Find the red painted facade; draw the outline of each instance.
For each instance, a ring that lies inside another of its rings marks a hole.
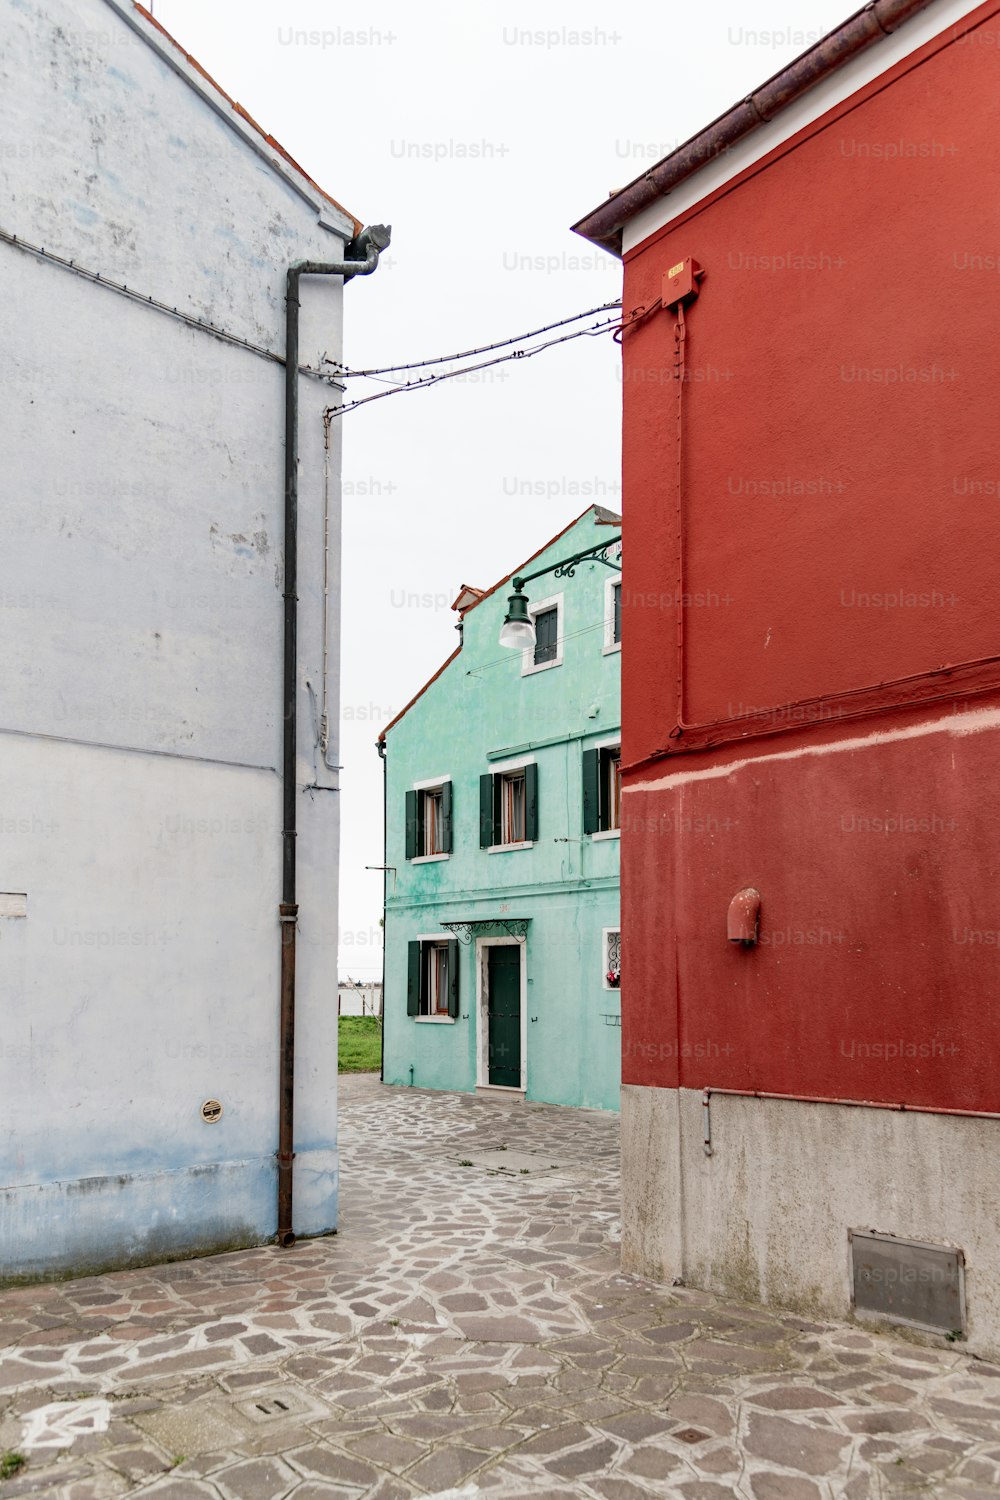
[[[649,307],[660,295],[666,270],[691,255],[707,273],[679,331],[673,313],[659,308],[624,334],[624,485],[628,543],[623,615],[623,1082],[672,1088],[712,1086],[984,1111],[1000,1111],[995,1059],[1000,1050],[1000,192],[1000,5],[987,4],[655,234],[626,257],[625,308]],[[728,902],[745,885],[762,892],[761,939],[754,949],[726,942]]]

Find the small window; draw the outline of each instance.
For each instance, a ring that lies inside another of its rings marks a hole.
[[[604,782],[602,789],[605,812],[605,831],[620,830],[621,775],[621,746],[602,752],[602,775]]]
[[[558,608],[552,607],[535,613],[534,620],[536,639],[533,661],[536,666],[554,662],[557,656],[558,634]]]
[[[522,842],[526,840],[526,823],[525,774],[523,770],[506,774],[501,777],[501,843],[508,844]]]
[[[538,785],[537,764],[529,764],[483,775],[480,779],[480,845],[484,848],[496,848],[534,842],[538,836]]]
[[[458,998],[458,942],[454,940],[420,939],[409,942],[407,1009],[408,1016],[434,1019],[456,1019],[459,1013]]]
[[[622,583],[620,579],[608,578],[605,585],[604,628],[604,653],[618,652],[621,648],[622,603]]]
[[[584,832],[590,834],[609,833],[621,829],[621,745],[613,745],[583,751],[583,810]]]
[[[434,1015],[446,1015],[448,1011],[448,948],[446,942],[425,945],[423,957],[425,969],[421,1014]]]
[[[619,990],[621,981],[620,940],[620,929],[605,929],[603,933],[603,988],[608,989]]]
[[[553,669],[561,665],[563,660],[563,612],[564,596],[560,594],[539,600],[529,607],[529,614],[535,630],[535,645],[524,649],[522,653],[522,676]]]
[[[444,853],[442,818],[442,787],[421,792],[423,823],[423,846],[420,852],[425,856]]]
[[[406,793],[406,841],[405,856],[407,860],[426,858],[442,858],[452,851],[452,782],[443,781],[439,784],[414,789]]]

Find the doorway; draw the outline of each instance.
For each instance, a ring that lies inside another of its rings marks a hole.
[[[479,1009],[480,1055],[479,1084],[500,1088],[523,1089],[525,1085],[524,942],[507,939],[481,939],[478,971],[480,983]]]

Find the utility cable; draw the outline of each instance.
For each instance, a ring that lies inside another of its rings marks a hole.
[[[189,327],[283,367],[285,363],[283,355],[249,340],[206,319],[199,318],[152,296],[81,265],[74,259],[66,258],[0,228],[0,241],[31,255],[37,259],[69,271],[91,283],[123,296],[132,302],[170,316]],[[339,377],[324,370],[300,364],[298,372],[318,379],[335,386]]]
[[[621,306],[620,302],[616,301],[603,304],[590,310],[573,315],[520,336],[465,350],[452,355],[425,359],[407,364],[359,370],[355,370],[338,362],[324,358],[323,362],[333,365],[344,378],[375,377],[440,364],[450,363],[520,343],[571,323]]]
[[[625,319],[615,317],[586,328],[581,329],[547,340],[528,349],[516,349],[509,353],[453,370],[439,372],[394,385],[389,389],[329,408],[324,415],[329,418],[343,415],[363,405],[395,395],[426,389],[443,381],[453,379],[513,360],[524,361],[547,349],[583,336],[594,337],[609,332],[618,333],[645,318],[654,308],[645,306],[633,310]]]

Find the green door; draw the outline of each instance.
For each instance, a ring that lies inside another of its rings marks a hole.
[[[490,1084],[517,1088],[521,1086],[520,944],[507,944],[488,948],[488,1080]]]

